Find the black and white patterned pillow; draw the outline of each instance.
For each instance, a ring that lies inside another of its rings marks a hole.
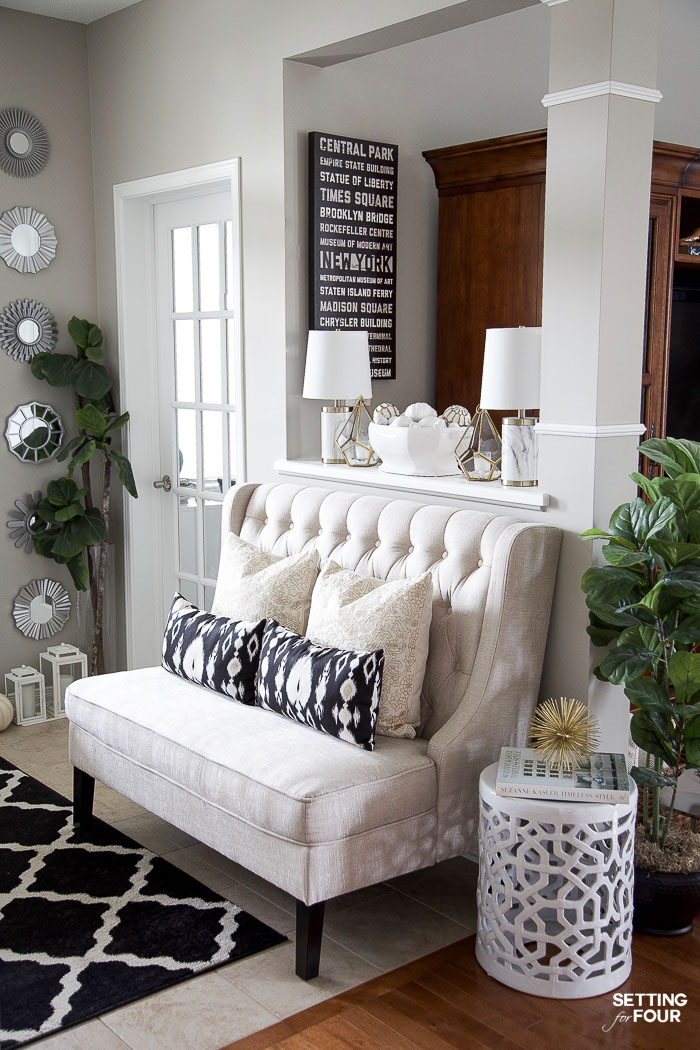
[[[277,713],[367,750],[374,750],[375,729],[380,697],[384,655],[383,650],[355,652],[317,645],[269,619],[263,634],[257,688],[257,705]]]
[[[200,684],[246,704],[253,705],[255,701],[255,684],[259,663],[261,642],[266,621],[236,621],[204,612],[176,593],[171,606],[163,638],[162,655],[162,667],[194,683]]]

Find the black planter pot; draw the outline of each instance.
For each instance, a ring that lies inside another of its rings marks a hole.
[[[653,871],[635,866],[633,929],[637,931],[660,936],[676,936],[690,932],[693,927],[693,920],[700,907],[700,871],[685,873],[673,873]]]

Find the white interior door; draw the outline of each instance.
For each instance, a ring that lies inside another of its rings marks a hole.
[[[131,416],[125,436],[140,498],[125,500],[125,630],[128,668],[159,663],[164,621],[175,590],[202,607],[210,606],[218,563],[222,501],[229,485],[245,480],[240,241],[240,162],[235,159],[118,185],[114,189],[120,358],[120,399]]]
[[[234,273],[235,246],[230,193],[215,193],[155,205],[156,311],[158,345],[160,478],[154,480],[162,502],[162,608],[165,616],[175,590],[202,608],[210,608],[219,557],[223,493],[236,481],[238,440],[236,335],[238,306]]]

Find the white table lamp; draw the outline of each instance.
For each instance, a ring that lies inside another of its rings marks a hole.
[[[372,398],[368,335],[366,331],[337,330],[333,331],[321,331],[309,330],[303,390],[303,397],[313,399],[333,399],[333,406],[321,406],[321,455],[323,463],[340,463],[349,462],[347,455],[341,450],[336,440],[353,413],[364,407],[364,398]],[[357,406],[347,406],[343,401],[360,399]]]
[[[486,330],[480,406],[488,410],[518,410],[518,417],[504,417],[502,427],[501,482],[508,486],[533,486],[537,484],[537,440],[534,426],[538,419],[526,416],[526,409],[539,409],[541,327],[520,327],[516,328],[494,328]]]

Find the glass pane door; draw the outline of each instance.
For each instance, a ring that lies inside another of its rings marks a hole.
[[[165,348],[171,393],[169,420],[161,422],[161,435],[171,441],[174,527],[174,572],[176,589],[201,608],[210,608],[219,560],[222,502],[226,490],[236,482],[237,406],[235,402],[237,361],[234,274],[234,232],[232,220],[225,214],[213,221],[170,222],[167,226],[169,282],[168,334]],[[161,339],[161,363],[165,343]],[[191,202],[182,201],[183,209]]]

